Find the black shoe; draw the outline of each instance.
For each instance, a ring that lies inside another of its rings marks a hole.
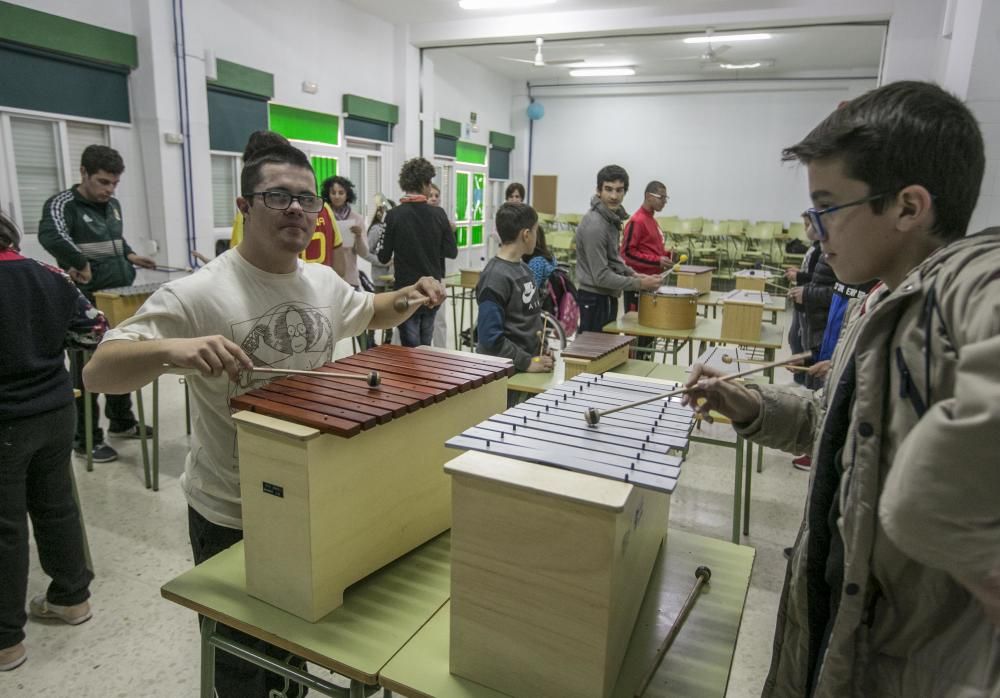
[[[793,552],[793,548],[791,547],[787,547],[783,549],[783,551],[784,557],[789,560],[790,560]]]
[[[118,454],[113,448],[102,441],[94,445],[92,453],[92,461],[101,463],[114,461],[118,459]],[[85,447],[75,447],[74,452],[79,456],[84,458],[87,456]]]
[[[121,431],[112,430],[109,427],[108,434],[118,438],[130,438],[137,439],[141,438],[140,427],[138,423],[137,423],[126,429]],[[154,431],[152,427],[147,425],[145,428],[146,438],[153,438],[154,434]]]

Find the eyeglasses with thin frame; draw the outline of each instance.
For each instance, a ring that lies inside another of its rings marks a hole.
[[[669,201],[670,198],[668,194],[664,193],[665,194],[660,194],[652,192],[647,192],[649,195],[659,199],[661,199],[665,202]]]
[[[853,207],[873,201],[894,194],[894,190],[868,196],[854,201],[819,209],[815,208],[810,208],[804,211],[801,215],[808,218],[812,226],[814,233],[819,241],[824,241],[828,239],[828,234],[822,222],[822,216],[828,214],[847,208]]]
[[[316,213],[322,210],[324,201],[316,194],[295,195],[282,191],[259,191],[242,194],[246,198],[261,196],[265,207],[276,210],[287,210],[293,201],[297,201],[304,212],[311,213]]]

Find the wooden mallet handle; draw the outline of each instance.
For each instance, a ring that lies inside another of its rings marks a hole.
[[[669,392],[631,403],[626,404],[605,410],[598,410],[592,407],[588,408],[584,413],[585,420],[589,426],[594,427],[599,423],[601,417],[616,412],[672,397],[690,392],[695,386],[690,388],[686,387],[673,390]],[[785,359],[765,364],[739,372],[720,377],[719,381],[729,381],[787,364],[812,358],[812,351],[797,354]]]
[[[381,382],[380,374],[376,371],[372,371],[367,374],[353,373],[344,373],[308,370],[267,368],[263,367],[254,367],[254,368],[241,370],[241,374],[263,373],[281,375],[300,375],[323,378],[331,378],[355,380],[363,380],[371,387],[378,387]],[[201,375],[201,370],[193,368],[183,368],[168,364],[163,364],[166,373],[181,375]]]
[[[427,296],[409,297],[405,295],[400,295],[393,301],[393,307],[396,312],[402,313],[409,309],[410,306],[414,304],[421,305],[430,300]]]

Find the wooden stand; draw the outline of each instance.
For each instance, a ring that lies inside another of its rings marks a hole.
[[[714,267],[693,265],[681,265],[675,273],[676,279],[676,286],[682,288],[692,288],[698,291],[699,295],[707,294],[711,292],[711,286]]]
[[[116,327],[121,323],[134,315],[142,304],[163,284],[159,283],[106,289],[94,293],[96,307],[104,313],[110,327]]]
[[[561,352],[564,365],[564,380],[568,381],[580,373],[601,374],[628,361],[630,345],[635,341],[635,337],[589,332],[580,335]]]
[[[450,671],[514,697],[571,696],[578,698],[606,698],[613,688],[657,554],[667,530],[669,495],[628,484],[470,450],[444,465],[452,479],[453,515]]]
[[[457,358],[435,351],[385,346],[325,365],[333,370],[380,370],[382,385],[378,388],[356,387],[356,381],[287,377],[232,399],[230,404],[246,410],[233,415],[237,426],[248,593],[312,623],[341,605],[345,588],[450,527],[450,483],[441,466],[455,455],[444,447],[445,440],[505,409],[507,363],[486,365],[473,356]],[[453,384],[436,392],[431,386],[448,380],[446,372],[456,377]],[[365,408],[378,416],[351,415]],[[413,383],[410,389],[402,387],[407,376]]]
[[[690,289],[684,289],[676,287],[663,287],[655,293],[640,293],[638,313],[639,324],[644,326],[670,330],[683,329],[693,329],[697,321],[697,292]]]
[[[722,325],[721,336],[725,339],[731,339],[753,341],[759,340],[761,334],[763,309],[766,301],[762,292],[742,290],[737,290],[728,294],[721,299],[722,307]]]
[[[477,285],[481,274],[481,270],[463,269],[460,272],[460,286],[467,288],[475,288]]]
[[[764,291],[766,282],[772,278],[772,274],[766,271],[751,269],[737,272],[733,274],[735,281],[735,290]]]

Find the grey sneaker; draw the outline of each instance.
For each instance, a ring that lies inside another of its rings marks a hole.
[[[31,599],[29,606],[30,613],[37,618],[48,619],[57,619],[71,625],[78,625],[88,620],[92,617],[91,607],[88,601],[70,606],[61,606],[49,603],[44,593],[38,595]]]
[[[107,434],[119,438],[127,438],[138,439],[142,438],[141,436],[139,424],[137,423],[126,429],[121,431],[117,431],[109,429]],[[147,425],[145,428],[146,438],[153,438],[154,434],[154,431],[152,427]]]
[[[103,441],[94,445],[92,453],[92,460],[99,463],[115,461],[118,457],[117,451]],[[78,446],[74,448],[74,452],[81,457],[86,457],[86,452],[85,447]]]
[[[19,643],[11,647],[0,649],[0,672],[10,671],[18,667],[26,661],[26,651],[23,643]]]

